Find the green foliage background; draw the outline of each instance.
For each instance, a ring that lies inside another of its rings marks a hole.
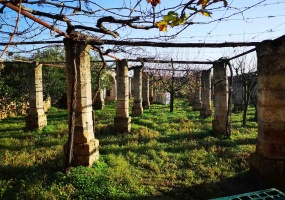
[[[28,98],[28,77],[30,66],[28,63],[14,63],[10,62],[12,63],[5,63],[5,64],[4,68],[0,70],[0,103],[3,107],[4,106],[8,105],[11,101],[15,103],[17,107],[21,107],[21,106],[23,102],[27,102]]]
[[[17,56],[13,58],[17,60],[28,61],[26,62],[5,62],[4,66],[0,71],[0,104],[5,107],[5,105],[9,105],[10,102],[14,102],[20,108],[23,103],[28,101],[29,94],[28,91],[28,78],[30,73],[29,70],[33,68],[34,62],[63,62],[65,61],[63,48],[56,47],[54,48],[48,48],[42,51],[38,51],[32,58],[28,58]],[[43,89],[44,99],[50,96],[51,97],[58,99],[62,98],[66,93],[66,76],[64,68],[60,68],[48,66],[42,66],[43,82]]]
[[[45,98],[49,96],[57,99],[61,98],[65,93],[66,95],[66,73],[64,68],[59,68],[51,66],[47,66],[43,67],[43,86],[44,92],[43,90],[44,96]],[[33,60],[40,62],[63,62],[62,66],[64,66],[65,58],[64,49],[59,47],[54,47],[56,48],[48,48],[42,51],[38,51],[34,56]]]

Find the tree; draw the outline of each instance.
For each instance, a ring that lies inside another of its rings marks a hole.
[[[92,44],[94,49],[102,54],[103,52],[99,47],[104,44],[103,38],[108,38],[110,37],[131,40],[132,38],[128,36],[133,30],[143,30],[158,29],[166,32],[168,27],[184,26],[183,28],[165,37],[172,38],[176,36],[188,27],[194,24],[194,17],[201,13],[206,16],[210,16],[214,9],[210,11],[216,4],[227,6],[227,0],[185,0],[178,2],[170,2],[163,0],[140,0],[136,2],[117,1],[113,3],[114,7],[110,6],[109,2],[98,2],[91,0],[83,0],[72,1],[64,0],[60,2],[52,1],[40,1],[12,0],[8,1],[0,0],[2,7],[0,12],[5,14],[11,9],[17,12],[1,19],[3,24],[2,32],[4,40],[9,44],[15,37],[19,41],[29,41],[42,35],[47,39],[63,36],[74,40]],[[110,51],[106,50],[104,54],[112,52],[113,47]],[[127,34],[122,37],[119,32]],[[5,48],[2,55],[9,49]],[[156,39],[161,37],[159,34]]]
[[[91,81],[93,97],[92,98],[92,104],[94,105],[95,103],[100,90],[102,89],[106,89],[106,90],[110,89],[110,85],[109,78],[106,74],[106,66],[104,66],[104,63],[93,62],[91,65]],[[97,60],[99,59],[95,57],[93,60]]]
[[[18,113],[21,111],[23,104],[27,103],[29,97],[28,86],[28,78],[30,66],[30,63],[16,63],[10,62],[12,63],[6,63],[4,64],[4,68],[0,70],[0,85],[1,83],[0,92],[0,105],[3,107],[7,107],[5,106],[12,104],[10,103],[15,103],[16,107],[16,112]]]
[[[233,67],[236,73],[236,76],[238,80],[242,84],[243,90],[243,104],[244,102],[243,111],[243,116],[242,125],[246,127],[247,118],[246,120],[248,108],[250,100],[251,98],[255,108],[256,112],[255,113],[255,120],[257,117],[257,107],[256,102],[252,99],[252,94],[257,84],[257,73],[256,62],[253,58],[249,61],[246,60],[246,57],[239,59],[238,58],[233,66]]]
[[[165,90],[170,93],[170,112],[174,112],[174,106],[175,94],[178,92],[183,90],[183,86],[184,88],[189,81],[190,75],[190,74],[189,70],[185,69],[183,70],[185,71],[179,71],[179,67],[175,68],[173,63],[172,61],[170,65],[171,69],[157,69],[156,72],[152,71],[151,72],[152,77],[153,81],[155,81],[157,86],[155,87],[161,87]]]
[[[7,105],[11,102],[16,103],[16,106],[19,112],[23,103],[27,103],[29,97],[28,90],[28,82],[29,70],[31,67],[31,61],[44,62],[58,61],[63,62],[64,58],[63,49],[56,47],[54,48],[49,48],[42,51],[39,51],[31,57],[23,57],[16,55],[13,56],[12,62],[7,62],[3,65],[6,66],[0,71],[1,75],[0,80],[1,84],[0,91],[1,100],[3,105]],[[65,70],[61,68],[53,67],[49,66],[45,66],[43,69],[43,93],[45,98],[49,96],[58,99],[62,98],[66,92],[66,79]],[[16,60],[20,60],[23,62],[13,62]]]

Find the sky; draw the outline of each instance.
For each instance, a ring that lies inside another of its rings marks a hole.
[[[206,17],[198,14],[193,18],[193,22],[201,22],[209,24],[195,24],[190,26],[175,38],[166,40],[166,36],[174,34],[184,27],[169,28],[167,33],[161,32],[157,29],[151,30],[136,30],[128,28],[121,28],[117,30],[121,36],[115,40],[124,40],[129,39],[137,41],[177,42],[182,43],[212,43],[235,42],[260,42],[264,40],[277,38],[285,34],[285,0],[228,0],[228,7],[224,8],[222,2],[214,4],[213,8],[221,7],[212,12],[211,17]],[[196,61],[215,61],[222,57],[232,57],[254,47],[230,48],[138,48],[126,48],[133,54],[125,53],[112,53],[116,56],[120,58],[152,57],[159,59],[166,59]],[[33,34],[28,38],[24,38],[20,36],[15,36],[12,41],[30,41],[53,40],[62,40],[62,37],[58,37],[49,30],[43,30],[42,27],[32,23],[32,21],[21,18],[19,24],[19,31],[24,30],[28,25],[32,25]],[[81,15],[75,17],[69,16],[75,24],[83,24],[94,28],[97,17],[113,15],[112,12],[116,12],[116,18],[121,17],[118,15],[128,15],[129,11],[125,9],[119,10],[103,11],[88,17]],[[96,3],[105,8],[122,8],[129,6],[133,7],[137,2],[137,0],[131,0],[127,1],[119,0],[102,0],[98,1],[90,1]],[[13,27],[6,26],[7,19],[11,19],[11,24],[16,22],[17,13],[6,8],[4,14],[1,14],[0,22],[2,26],[0,31],[13,32]],[[26,52],[40,47],[40,45],[26,46],[9,47],[8,52],[18,52],[22,55],[31,56],[33,52]],[[46,7],[36,5],[28,7],[50,13],[58,13],[60,9],[47,6]],[[173,0],[162,0],[156,9],[161,9],[175,5],[181,1]],[[141,3],[140,9],[149,12],[151,8],[150,4],[146,4],[146,0]],[[0,37],[1,42],[7,42],[9,38],[3,34]],[[65,24],[59,24],[57,27],[65,32],[66,27]],[[104,35],[102,39],[115,39],[110,36]],[[113,29],[117,28],[117,25],[108,25],[107,27]],[[95,9],[101,9],[95,4],[89,4]],[[113,46],[106,46],[105,44],[104,49],[113,48]],[[255,53],[251,53],[253,54],[246,57],[254,57]],[[4,54],[3,59],[10,58]],[[6,47],[0,47],[2,51]],[[52,24],[53,20],[47,21]],[[135,16],[137,12],[131,13]],[[158,39],[151,39],[158,36]],[[71,4],[76,4],[76,0]],[[192,11],[188,10],[186,12],[190,13]],[[162,18],[158,17],[157,21]]]

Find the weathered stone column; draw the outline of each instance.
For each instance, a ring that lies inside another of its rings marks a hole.
[[[103,91],[104,93],[103,89],[100,89],[97,94],[95,101],[92,106],[94,106],[92,107],[96,110],[103,110],[105,105],[104,97],[103,96]]]
[[[157,88],[154,88],[153,91],[153,102],[156,103],[157,103],[157,91],[158,93]]]
[[[194,92],[193,91],[189,91],[186,98],[187,98],[189,105],[189,106],[193,106],[194,102]]]
[[[99,140],[95,139],[93,126],[92,111],[92,102],[91,81],[90,58],[89,52],[90,50],[90,45],[83,44],[79,43],[75,43],[68,39],[64,39],[65,50],[66,66],[67,89],[68,113],[69,122],[71,119],[71,104],[73,92],[73,86],[75,78],[75,72],[74,68],[76,67],[77,75],[77,84],[76,107],[75,111],[76,113],[75,120],[74,141],[72,165],[77,166],[81,165],[84,166],[91,166],[93,162],[99,159]],[[74,61],[77,64],[74,67]]]
[[[128,68],[128,64],[126,59],[124,59],[117,62],[117,77],[116,75],[117,83],[117,105],[116,116],[114,119],[114,124],[116,132],[123,133],[127,133],[131,131],[131,119],[129,116],[129,85]]]
[[[131,90],[132,86],[132,82],[131,79],[133,78],[129,77],[129,98],[130,100],[133,94],[132,93],[132,88]]]
[[[154,91],[153,86],[154,82],[153,77],[152,77],[149,82],[149,100],[151,105],[154,101]]]
[[[104,100],[109,101],[115,101],[116,99],[117,91],[116,80],[115,76],[116,78],[116,73],[113,71],[107,71],[107,76],[109,77],[110,89],[109,88],[106,92],[106,99]]]
[[[138,116],[142,114],[143,113],[142,100],[142,69],[138,67],[139,68],[134,68],[133,85],[132,83],[134,90],[133,88],[134,103],[132,109],[132,115],[134,116]]]
[[[211,104],[211,70],[203,70],[202,72],[201,83],[202,81],[202,86],[201,101],[202,103],[200,111],[200,117],[209,117],[212,115]]]
[[[193,111],[199,111],[201,108],[201,72],[197,72],[196,75],[196,80],[195,91],[194,98]]]
[[[258,82],[258,140],[256,148],[256,152],[252,155],[252,167],[260,172],[261,174],[276,178],[276,177],[284,180],[285,160],[285,38],[284,36],[274,41],[266,40],[257,46],[257,58],[258,62],[257,66]]]
[[[45,113],[48,112],[49,108],[51,108],[51,97],[47,97],[47,99],[43,102],[44,106],[44,109]]]
[[[213,72],[214,92],[214,97],[215,99],[214,104],[215,110],[214,119],[212,122],[213,133],[216,134],[225,134],[226,129],[226,117],[228,106],[228,86],[227,69],[226,64],[223,62],[215,62],[213,68]]]
[[[25,130],[41,129],[47,125],[47,118],[44,111],[43,94],[42,73],[42,65],[37,63],[33,63],[29,72],[29,76],[28,80],[29,86],[29,107],[26,118],[26,125]]]
[[[238,78],[236,75],[234,78],[233,76],[233,89],[232,96],[234,104],[233,112],[237,112],[242,111],[244,107],[243,102],[243,87],[242,83]]]
[[[149,109],[150,105],[149,96],[149,78],[148,73],[144,72],[143,72],[142,91],[143,102],[142,103],[144,109]]]

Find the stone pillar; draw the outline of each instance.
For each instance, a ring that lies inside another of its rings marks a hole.
[[[132,82],[131,85],[131,92],[134,97],[134,80],[135,82],[134,78],[134,74],[133,77],[131,77],[130,81]]]
[[[256,151],[252,156],[251,166],[263,175],[266,175],[270,177],[279,178],[284,180],[285,160],[285,38],[284,36],[274,41],[268,40],[263,42],[257,46],[257,58],[258,62],[257,66],[258,82],[258,133]]]
[[[100,89],[97,94],[95,101],[93,104],[93,108],[96,110],[103,110],[105,105],[104,97],[103,96],[103,91],[104,93],[103,89]]]
[[[154,91],[153,86],[154,82],[152,77],[149,82],[149,100],[151,105],[154,101]]]
[[[234,105],[233,112],[237,112],[242,111],[244,107],[243,102],[243,87],[242,83],[238,78],[236,75],[234,78],[233,76],[233,89],[232,96]]]
[[[194,104],[194,92],[193,91],[189,91],[186,98],[187,98],[189,105],[189,106],[193,106]]]
[[[150,105],[149,96],[149,78],[148,73],[144,72],[143,72],[142,91],[143,102],[142,103],[144,109],[149,109]]]
[[[33,63],[29,72],[29,76],[28,80],[29,86],[29,108],[27,112],[26,122],[26,126],[25,129],[28,130],[41,129],[47,125],[47,118],[44,111],[43,94],[42,73],[42,65],[37,63]]]
[[[51,108],[51,97],[49,97],[43,102],[44,106],[44,109],[45,113],[48,112],[49,108]]]
[[[132,84],[134,88],[133,93],[134,99],[134,103],[132,109],[132,115],[134,116],[138,116],[142,114],[143,113],[142,100],[142,69],[138,67],[134,69],[133,84]]]
[[[109,88],[106,92],[106,96],[105,100],[108,101],[115,101],[116,99],[117,92],[116,83],[116,77],[115,79],[116,73],[112,71],[107,71],[107,76],[109,77],[110,89]]]
[[[71,105],[73,90],[73,84],[75,79],[74,75],[74,62],[76,63],[77,79],[76,109],[74,137],[74,142],[72,164],[74,166],[92,166],[93,162],[99,160],[99,141],[95,139],[93,126],[92,109],[92,102],[91,81],[90,58],[89,52],[90,50],[90,45],[79,43],[74,43],[68,39],[64,39],[65,50],[66,66],[67,91],[68,117],[70,122],[71,118]]]
[[[202,86],[201,101],[202,103],[200,111],[200,117],[209,117],[212,115],[211,104],[211,70],[203,70],[202,72],[201,83],[202,81]]]
[[[133,78],[129,77],[129,99],[131,99],[132,95],[132,88],[131,90],[132,86],[132,82],[131,79]]]
[[[193,111],[199,111],[201,108],[201,72],[197,72],[196,75],[196,80],[195,91],[194,98]]]
[[[157,88],[154,88],[153,91],[153,102],[156,103],[157,103],[157,91],[158,93]]]
[[[228,86],[227,69],[226,64],[223,62],[216,62],[214,63],[213,72],[214,92],[215,97],[214,106],[215,108],[214,119],[212,122],[213,133],[216,134],[225,134],[226,130],[226,117],[228,106]]]
[[[130,132],[131,128],[131,119],[129,116],[129,85],[128,68],[128,64],[126,59],[124,59],[117,62],[117,77],[116,75],[117,83],[117,105],[116,116],[114,119],[114,124],[116,132],[121,133],[126,133]]]

